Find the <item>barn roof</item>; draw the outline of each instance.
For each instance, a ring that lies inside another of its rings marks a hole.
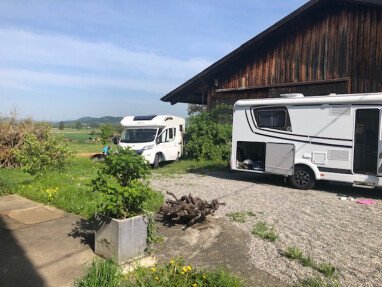
[[[214,75],[227,65],[231,63],[239,56],[245,52],[255,48],[259,45],[266,39],[276,34],[281,28],[315,10],[320,8],[323,4],[338,2],[354,4],[358,4],[382,6],[382,0],[311,0],[267,29],[243,44],[239,47],[210,66],[161,98],[162,101],[172,103],[170,104],[175,104],[179,102],[187,103],[206,104],[205,99],[203,99],[203,89],[206,85],[206,83],[212,81]]]

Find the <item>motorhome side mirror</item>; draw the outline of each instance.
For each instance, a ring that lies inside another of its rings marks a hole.
[[[117,145],[119,142],[119,137],[115,136],[113,138],[113,143]]]
[[[160,137],[157,137],[156,139],[156,143],[159,144],[161,143],[161,141]]]

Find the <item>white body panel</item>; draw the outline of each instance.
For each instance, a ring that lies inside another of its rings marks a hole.
[[[186,119],[170,115],[158,115],[156,116],[140,117],[128,116],[122,119],[121,124],[125,128],[124,132],[127,130],[132,130],[136,129],[143,130],[153,129],[156,130],[155,135],[151,141],[139,142],[124,142],[123,137],[123,133],[118,145],[122,147],[129,147],[134,150],[139,154],[141,154],[150,164],[154,163],[156,154],[160,155],[160,162],[177,160],[183,153],[183,137],[185,130],[185,120]],[[163,138],[163,142],[158,140]],[[169,137],[170,133],[171,128],[171,137]]]
[[[378,152],[375,152],[375,172],[370,172],[372,168],[363,168],[369,172],[358,171],[362,169],[361,164],[355,163],[354,156],[356,143],[357,143],[357,153],[362,139],[358,134],[356,142],[356,126],[360,131],[363,125],[356,124],[356,113],[361,114],[360,110],[365,110],[362,117],[367,117],[367,111],[372,110],[382,114],[382,92],[372,94],[342,95],[334,95],[315,97],[300,97],[248,100],[241,100],[236,103],[234,108],[231,163],[231,169],[252,172],[266,173],[267,168],[257,168],[262,165],[260,161],[266,158],[262,151],[267,143],[281,143],[294,145],[294,165],[301,164],[308,166],[314,173],[317,180],[327,180],[353,183],[358,185],[377,186],[382,185],[382,168],[382,149],[381,116],[370,118],[370,124],[377,119],[378,123],[374,123],[373,130],[378,129],[378,136],[375,136],[375,141],[378,146]],[[288,126],[284,129],[280,129],[261,126],[260,113],[278,109],[287,111],[288,118]],[[242,168],[249,159],[256,164],[253,166]],[[362,136],[367,137],[366,130]],[[256,149],[261,150],[256,154]],[[257,163],[258,158],[262,159]],[[368,119],[364,120],[368,124]]]

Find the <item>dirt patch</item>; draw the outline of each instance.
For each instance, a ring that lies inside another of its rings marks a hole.
[[[199,223],[185,230],[179,225],[168,227],[158,223],[159,230],[164,237],[164,242],[155,246],[155,254],[159,261],[167,261],[174,257],[181,256],[189,263],[200,268],[212,269],[221,268],[227,269],[241,278],[245,279],[246,286],[288,286],[265,272],[255,268],[251,262],[249,251],[249,247],[250,237],[246,233],[223,218],[208,217],[207,221],[203,223]]]
[[[382,190],[367,190],[354,188],[350,186],[327,184],[321,184],[315,190],[303,191],[289,188],[280,177],[263,176],[241,173],[213,172],[206,175],[192,174],[187,174],[172,178],[160,176],[153,176],[152,185],[157,190],[174,192],[178,196],[191,193],[207,200],[217,199],[227,204],[220,207],[216,214],[226,220],[224,215],[230,212],[251,211],[257,216],[247,218],[246,223],[232,223],[249,237],[247,242],[249,253],[248,261],[255,267],[268,273],[284,282],[293,284],[308,277],[322,275],[308,267],[304,267],[296,261],[291,261],[280,254],[290,246],[295,246],[302,250],[304,255],[311,256],[315,261],[330,263],[339,270],[339,280],[342,286],[382,286],[382,224]],[[259,221],[264,221],[275,228],[278,238],[274,243],[266,241],[251,235],[251,230],[254,224]],[[358,204],[353,201],[341,200],[341,198],[351,196],[355,198],[373,198],[377,203],[372,206],[366,206]],[[182,249],[186,251],[189,245],[185,241]],[[184,183],[193,183],[188,186]]]

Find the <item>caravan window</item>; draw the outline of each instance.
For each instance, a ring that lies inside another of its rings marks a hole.
[[[259,128],[267,128],[274,129],[291,131],[291,128],[289,116],[287,109],[284,107],[279,107],[275,108],[266,108],[254,109],[253,112],[255,116],[256,121]]]

